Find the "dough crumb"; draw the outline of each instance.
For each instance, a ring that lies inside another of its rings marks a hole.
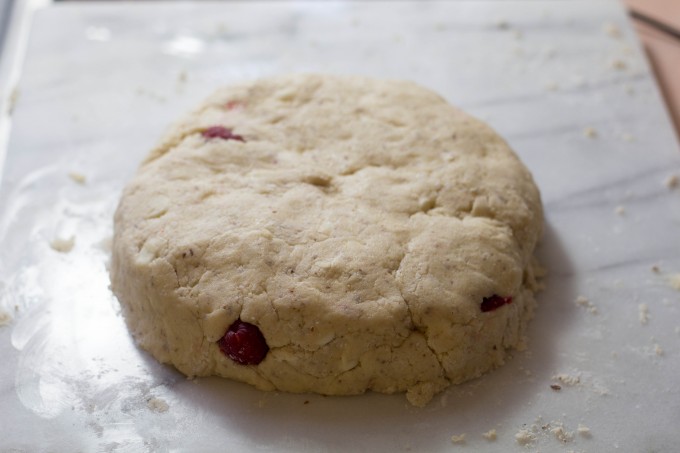
[[[651,267],[651,271],[658,274],[659,272],[660,274],[660,269],[658,265],[654,265]]]
[[[178,75],[178,82],[183,83],[184,83],[187,81],[188,77],[186,70],[181,70]]]
[[[496,28],[503,30],[506,30],[510,28],[510,26],[509,22],[503,19],[497,19],[495,23]]]
[[[466,435],[464,432],[463,434],[455,435],[454,434],[451,438],[451,442],[455,444],[460,444],[465,443],[465,439]]]
[[[668,280],[671,287],[676,290],[680,291],[680,273],[672,275],[671,275]]]
[[[562,387],[560,385],[556,384],[552,384],[551,383],[550,388],[556,391],[560,391]]]
[[[603,31],[606,35],[615,39],[617,39],[621,38],[622,34],[620,29],[616,24],[610,23],[605,23],[603,26]]]
[[[497,438],[497,433],[495,429],[492,429],[488,431],[482,434],[483,435],[481,436],[490,441],[495,441]]]
[[[662,356],[664,355],[664,351],[658,343],[654,343],[654,353],[658,356]]]
[[[20,92],[18,87],[14,87],[10,93],[8,97],[7,108],[7,114],[11,116],[15,109],[19,98]]]
[[[624,216],[626,214],[626,210],[624,206],[620,205],[615,208],[615,213],[620,216]]]
[[[554,435],[556,439],[563,443],[571,442],[574,437],[573,433],[566,431],[562,425],[558,423],[558,425],[551,429],[550,432]]]
[[[86,183],[86,177],[84,174],[77,172],[69,172],[68,175],[70,179],[78,184],[83,185]]]
[[[587,427],[581,424],[578,424],[577,431],[578,434],[583,437],[588,438],[592,437],[592,435],[591,430]]]
[[[649,312],[648,305],[643,303],[638,305],[639,320],[642,325],[646,325],[648,322],[650,317]]]
[[[674,174],[669,176],[664,180],[664,185],[669,189],[673,189],[677,188],[680,184],[680,177],[677,176],[679,175]]]
[[[0,327],[6,326],[10,324],[12,320],[12,315],[8,312],[2,309],[0,309]]]
[[[583,132],[583,134],[585,137],[593,139],[597,137],[599,135],[598,134],[595,128],[591,127],[586,127]]]
[[[68,253],[74,248],[75,242],[75,237],[71,236],[70,238],[66,239],[61,238],[57,238],[53,239],[50,243],[50,247],[56,251],[62,253]]]
[[[530,431],[525,429],[520,429],[515,435],[515,439],[518,444],[524,446],[532,443],[536,440],[536,436]]]
[[[635,141],[635,137],[631,134],[627,133],[623,133],[621,137],[625,142],[631,142]]]
[[[627,63],[624,61],[620,59],[614,59],[609,62],[609,67],[612,69],[620,71],[625,70],[627,67]]]
[[[589,311],[593,315],[598,313],[598,309],[589,301],[589,299],[582,295],[577,297],[575,301],[576,305],[583,307]]]
[[[561,374],[554,375],[551,379],[556,380],[562,382],[562,383],[570,386],[574,386],[579,384],[580,382],[580,376],[576,375],[572,375],[564,373],[559,373]]]
[[[147,402],[147,407],[153,411],[158,413],[162,413],[168,411],[169,407],[168,403],[164,400],[156,397],[151,397]]]

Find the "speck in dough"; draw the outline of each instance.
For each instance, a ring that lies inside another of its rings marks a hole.
[[[340,395],[357,394],[370,390],[385,393],[406,392],[409,402],[422,406],[445,387],[471,379],[503,363],[507,351],[520,345],[536,302],[533,253],[543,225],[540,196],[529,172],[495,131],[452,106],[436,94],[411,82],[317,75],[278,76],[222,89],[173,127],[143,163],[123,193],[115,217],[111,275],[112,289],[120,301],[128,327],[139,345],[161,362],[172,364],[188,376],[217,375],[249,383],[260,389]]]

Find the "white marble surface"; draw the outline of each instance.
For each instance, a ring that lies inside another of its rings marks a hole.
[[[60,5],[40,12],[34,24],[0,191],[0,308],[13,317],[0,331],[0,451],[50,452],[55,451],[476,451],[666,452],[678,449],[680,410],[680,292],[670,288],[669,275],[680,273],[680,189],[668,189],[663,182],[670,174],[680,174],[680,152],[649,70],[617,2],[484,2],[315,3],[81,4]],[[316,71],[411,79],[442,93],[449,100],[490,123],[507,138],[533,172],[543,194],[548,227],[539,255],[550,272],[531,328],[529,350],[518,354],[504,367],[477,380],[448,390],[424,409],[409,407],[402,396],[369,395],[343,398],[263,393],[241,384],[209,378],[191,382],[136,349],[127,334],[115,301],[107,289],[106,242],[111,233],[111,217],[120,190],[164,127],[222,83],[290,71]],[[537,424],[536,440],[526,447],[517,444],[514,433]],[[557,373],[579,376],[580,382],[557,391],[550,388]],[[69,254],[50,249],[50,240],[74,236],[76,245]],[[561,443],[551,431],[559,421],[574,438]],[[599,313],[574,303],[579,294],[587,297]],[[646,304],[650,316],[646,324],[640,322],[639,304]],[[154,410],[151,397],[167,402],[167,412]],[[452,445],[451,436],[466,432],[466,444]],[[498,440],[489,442],[480,434],[495,427]],[[87,177],[83,186],[68,178],[71,171]],[[604,32],[605,23],[616,24],[622,36]],[[576,433],[579,423],[591,428],[590,438]],[[583,135],[592,126],[597,137]]]

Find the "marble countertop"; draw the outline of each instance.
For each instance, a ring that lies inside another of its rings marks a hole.
[[[0,451],[104,451],[108,452],[171,451],[579,451],[674,451],[680,439],[676,421],[680,418],[680,291],[672,286],[680,271],[680,187],[671,187],[672,175],[680,176],[678,145],[649,68],[620,5],[615,2],[458,2],[234,2],[224,3],[62,4],[39,11],[34,20],[0,187],[0,308],[0,400]],[[423,409],[409,407],[403,396],[368,395],[340,398],[260,392],[245,385],[217,379],[188,380],[134,348],[109,289],[106,267],[112,216],[120,191],[150,147],[171,122],[222,84],[269,74],[305,71],[348,73],[415,80],[492,125],[508,140],[535,176],[545,203],[547,230],[538,255],[549,271],[530,332],[528,351],[517,353],[504,367],[471,382],[451,388]],[[50,247],[55,239],[75,239],[72,251],[63,254]],[[514,436],[523,429],[533,440],[522,446]],[[450,436],[466,433],[464,444],[453,444]],[[481,437],[495,428],[497,440]]]

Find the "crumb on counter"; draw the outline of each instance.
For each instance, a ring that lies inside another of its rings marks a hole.
[[[555,380],[559,381],[564,384],[571,386],[579,385],[580,381],[580,376],[576,375],[572,375],[564,373],[560,373],[553,376],[552,377],[553,380]]]
[[[491,429],[488,431],[483,433],[482,436],[483,437],[489,441],[495,441],[497,438],[497,434],[496,429]]]
[[[594,139],[595,138],[599,135],[598,134],[595,128],[591,127],[586,127],[583,131],[583,135],[588,138]]]
[[[617,39],[621,38],[622,34],[620,29],[616,24],[607,22],[609,23],[607,23],[603,24],[602,31],[608,36],[612,38]]]
[[[11,314],[8,312],[2,309],[0,309],[0,327],[6,326],[10,324],[13,318]]]
[[[169,410],[169,405],[165,400],[155,397],[151,397],[147,402],[147,407],[155,412],[161,413],[165,412]]]
[[[626,62],[620,59],[614,59],[609,62],[609,68],[620,71],[625,70],[628,66]]]
[[[8,97],[7,108],[7,113],[8,115],[12,115],[16,107],[20,94],[19,88],[18,87],[14,87],[10,93]]]
[[[598,309],[591,303],[589,299],[584,296],[581,295],[576,298],[575,303],[577,305],[583,307],[587,309],[589,313],[594,314],[592,315],[598,314]]]
[[[588,438],[592,437],[592,435],[591,430],[587,427],[581,424],[578,424],[577,431],[578,434],[583,437]]]
[[[84,174],[77,172],[69,172],[68,175],[71,180],[78,184],[83,185],[86,183],[86,177]]]
[[[530,431],[526,429],[520,429],[514,436],[517,443],[522,446],[527,445],[532,443],[536,440],[536,436]]]
[[[668,280],[671,287],[676,290],[680,291],[680,273],[678,273],[670,276],[669,276]]]
[[[664,180],[664,185],[669,189],[674,189],[680,186],[680,177],[677,176],[679,175],[673,174],[669,176]]]
[[[495,23],[496,28],[503,30],[507,30],[510,29],[510,24],[507,20],[503,19],[497,19]]]
[[[561,423],[555,425],[550,431],[555,437],[559,441],[563,443],[571,442],[573,440],[574,436],[572,432],[566,431]]]
[[[50,247],[54,250],[61,253],[69,253],[74,248],[75,242],[75,238],[76,237],[72,236],[67,239],[61,238],[57,238],[53,239],[50,243]]]
[[[661,346],[657,343],[654,343],[654,349],[653,349],[656,356],[662,356],[664,355],[664,351]]]
[[[455,435],[454,434],[451,438],[451,442],[455,444],[460,444],[465,443],[465,439],[466,435],[464,432],[463,434]]]
[[[650,317],[649,313],[649,309],[647,305],[648,304],[642,303],[638,305],[638,311],[640,324],[645,325],[648,323]]]
[[[624,216],[626,214],[626,210],[624,206],[620,205],[615,208],[615,213],[620,216]]]

